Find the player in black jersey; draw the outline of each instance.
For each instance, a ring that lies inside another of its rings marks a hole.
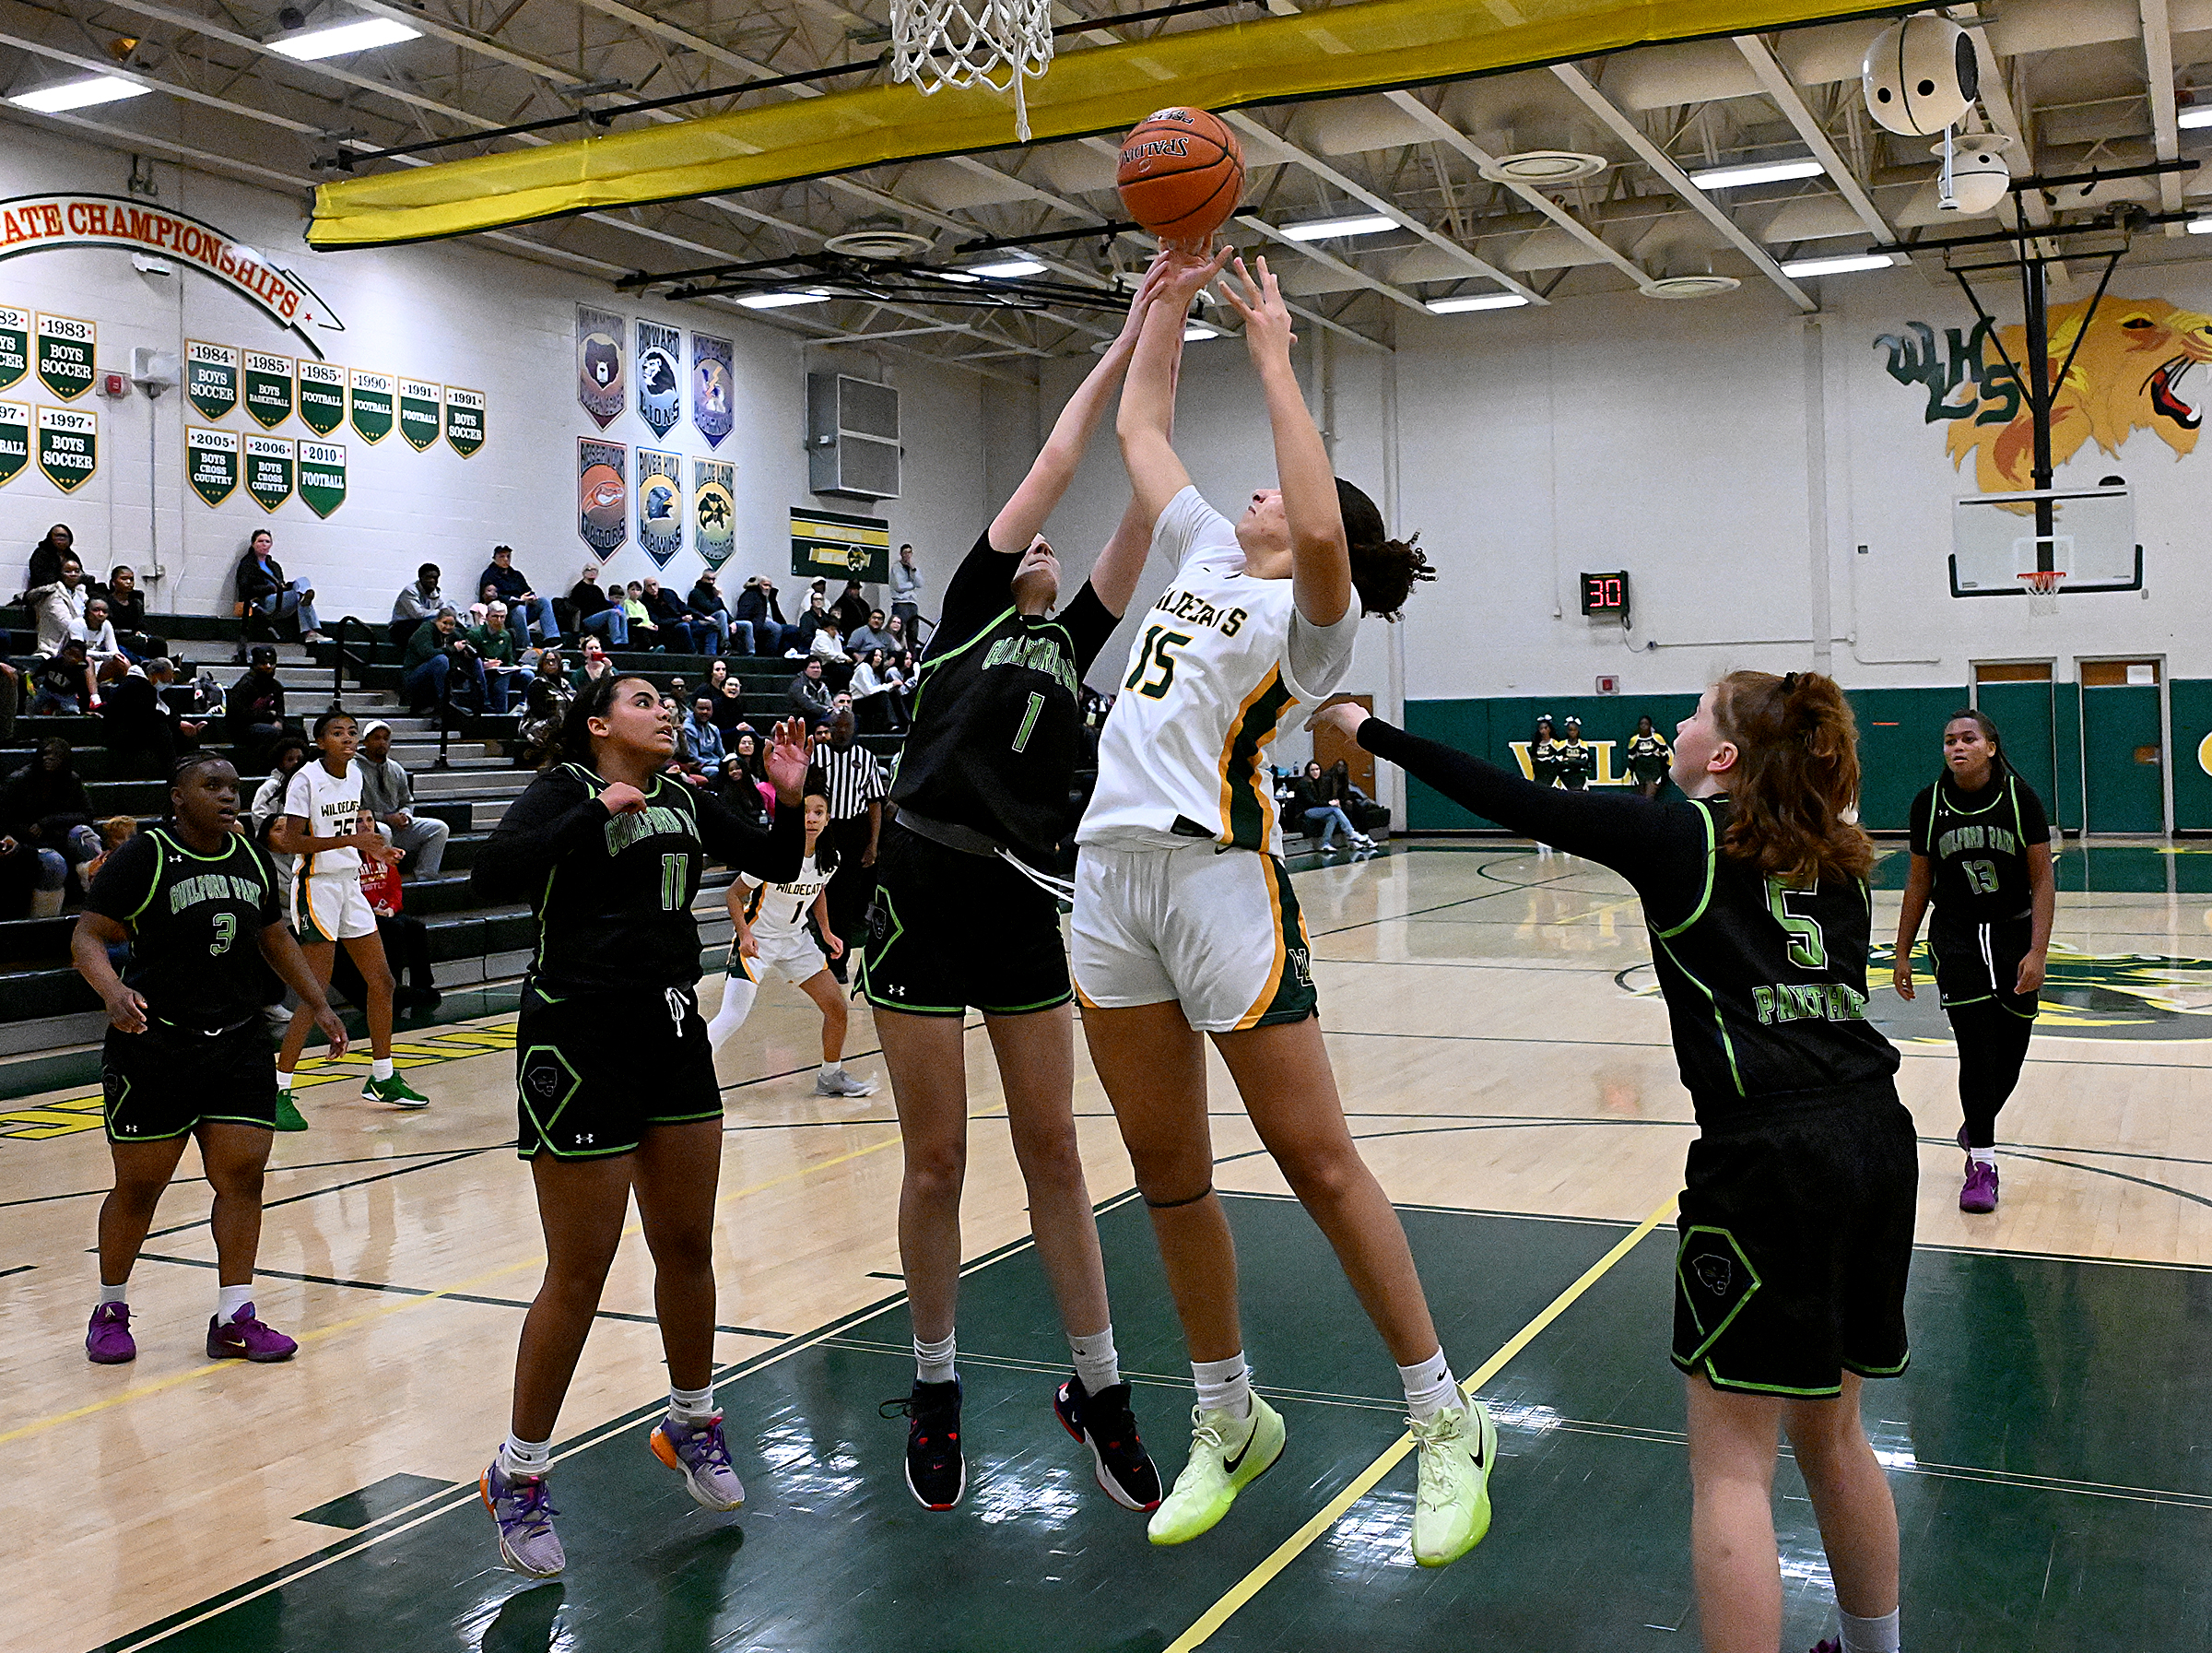
[[[766,833],[747,823],[718,798],[664,773],[675,750],[675,714],[648,679],[610,675],[582,688],[564,718],[560,756],[506,812],[473,873],[473,888],[488,901],[531,901],[540,931],[517,1022],[519,1151],[531,1163],[547,1254],[545,1277],[521,1331],[510,1436],[481,1480],[507,1564],[532,1576],[550,1576],[564,1565],[544,1481],[557,1416],[599,1302],[634,1190],[655,1274],[655,1301],[671,1386],[670,1412],[650,1436],[654,1456],[683,1475],[691,1498],[711,1510],[737,1508],[743,1496],[712,1403],[713,1213],[721,1149],[722,1098],[696,997],[701,950],[692,910],[705,856],[779,882],[799,872],[803,828],[799,800],[807,763],[803,723],[780,725],[766,763],[781,804]]]
[[[1941,1004],[1953,1027],[1959,1060],[1959,1088],[1964,1122],[1958,1138],[1968,1157],[1959,1209],[1983,1214],[1998,1204],[1998,1173],[1994,1148],[1995,1117],[2017,1086],[2039,1006],[2056,903],[2049,821],[2039,798],[2003,758],[1998,729],[1985,714],[1970,708],[1953,714],[1944,729],[1945,776],[1915,797],[1911,814],[1911,868],[1900,910],[1893,974],[1900,997],[1913,998],[1911,953],[1931,899],[1936,909],[1928,941]]]
[[[135,1358],[124,1289],[157,1207],[190,1139],[196,1139],[214,1197],[211,1225],[218,1253],[218,1305],[206,1339],[209,1357],[267,1362],[289,1359],[297,1344],[257,1319],[252,1301],[263,1175],[271,1151],[277,1099],[273,1052],[262,1015],[265,970],[272,967],[299,995],[336,1057],[345,1054],[347,1037],[283,919],[276,876],[266,856],[239,830],[239,779],[229,762],[205,754],[185,758],[171,778],[170,821],[135,835],[106,858],[71,939],[74,966],[102,999],[111,1021],[102,1053],[104,1119],[117,1177],[99,1217],[100,1298],[87,1335],[88,1359],[114,1364]],[[129,943],[127,974],[118,977],[109,950]]]
[[[968,1126],[964,1014],[982,1011],[997,1063],[1038,1251],[1071,1344],[1075,1369],[1053,1396],[1061,1424],[1092,1449],[1097,1483],[1122,1506],[1149,1512],[1160,1500],[1159,1478],[1138,1435],[1114,1347],[1097,1229],[1078,1151],[1073,1108],[1072,995],[1051,867],[1071,823],[1071,789],[1081,747],[1080,683],[1131,600],[1148,549],[1148,525],[1128,512],[1078,593],[1054,615],[1062,581],[1057,558],[1040,531],[1063,495],[1127,368],[1163,264],[1134,299],[1125,325],[1062,411],[1033,466],[955,573],[918,679],[912,717],[890,792],[899,815],[885,835],[861,974],[893,1084],[905,1154],[898,1233],[912,1323],[917,1380],[900,1407],[909,1420],[907,1484],[927,1508],[951,1509],[965,1491],[954,1323],[961,1254],[959,1214]]]
[[[1624,793],[1554,791],[1337,703],[1317,714],[1477,814],[1620,872],[1641,897],[1681,1074],[1701,1131],[1690,1149],[1680,1208],[1673,1360],[1687,1374],[1695,1572],[1704,1646],[1712,1653],[1771,1653],[1781,1639],[1783,1606],[1770,1506],[1779,1425],[1787,1429],[1818,1518],[1849,1647],[1896,1649],[1899,1562],[1895,1506],[1859,1417],[1861,1378],[1899,1374],[1908,1360],[1903,1308],[1918,1172],[1913,1123],[1894,1092],[1899,1054],[1865,1019],[1872,845],[1842,814],[1857,797],[1859,770],[1849,703],[1827,677],[1735,672],[1709,690],[1677,732],[1672,774],[1687,797],[1662,802]]]

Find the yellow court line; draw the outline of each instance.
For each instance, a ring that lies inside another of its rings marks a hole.
[[[1234,1586],[1165,1649],[1165,1653],[1189,1653],[1205,1643],[1242,1607],[1404,1459],[1414,1445],[1409,1432],[1351,1481],[1340,1493]],[[1674,1212],[1677,1198],[1672,1195],[1488,1358],[1461,1387],[1474,1394]]]

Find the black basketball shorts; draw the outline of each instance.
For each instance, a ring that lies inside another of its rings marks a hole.
[[[1876,1378],[1901,1373],[1910,1358],[1903,1305],[1912,1253],[1918,1175],[1917,1144],[1911,1116],[1887,1083],[1822,1093],[1704,1129],[1690,1148],[1680,1210],[1672,1358],[1677,1366],[1725,1390],[1792,1398],[1825,1398],[1840,1393],[1843,1371]]]
[[[146,1033],[134,1034],[109,1028],[102,1055],[105,1129],[111,1142],[156,1141],[185,1136],[201,1124],[235,1124],[274,1130],[276,1103],[274,1052],[267,1028],[258,1012],[219,1031],[185,1028],[148,1014]]]
[[[518,1153],[527,1160],[546,1151],[561,1160],[604,1158],[637,1151],[650,1128],[721,1119],[724,1111],[712,1051],[693,986],[615,994],[557,995],[526,983],[517,1026]]]
[[[2025,915],[1990,923],[1931,924],[1928,945],[1942,1006],[1947,1009],[1990,1000],[2017,1015],[2033,1019],[2040,1011],[2040,993],[2021,995],[2013,992],[2019,968],[2031,946],[2032,919]]]
[[[860,963],[860,986],[872,1007],[919,1015],[960,1017],[970,1006],[994,1016],[1049,1010],[1073,998],[1056,898],[1004,860],[951,848],[893,824],[883,836],[876,868],[877,882]]]

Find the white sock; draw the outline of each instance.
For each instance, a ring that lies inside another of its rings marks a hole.
[[[280,1091],[289,1092],[293,1088],[294,1073],[279,1069],[276,1074],[276,1083]]]
[[[823,1061],[819,1071],[823,1077],[837,1077],[842,1075],[841,1058],[836,1061]]]
[[[1252,1408],[1251,1375],[1242,1352],[1222,1361],[1191,1364],[1201,1411],[1227,1411],[1240,1420],[1250,1415]]]
[[[110,1285],[102,1281],[99,1287],[99,1303],[102,1305],[126,1303],[127,1283]]]
[[[1427,1422],[1444,1411],[1464,1404],[1464,1399],[1440,1345],[1435,1353],[1419,1363],[1398,1366],[1409,1411],[1416,1422]]]
[[[1862,1618],[1841,1612],[1842,1653],[1900,1653],[1900,1611],[1894,1609],[1884,1616]]]
[[[1971,1159],[1976,1163],[1994,1165],[1997,1163],[1994,1146],[1990,1148],[1970,1148],[1969,1152]]]
[[[511,1433],[503,1444],[499,1454],[500,1469],[511,1477],[544,1475],[549,1466],[551,1440],[525,1441]]]
[[[721,1006],[706,1029],[712,1048],[717,1050],[746,1022],[757,995],[759,985],[733,973],[725,980]]]
[[[241,1309],[249,1305],[253,1300],[253,1287],[250,1283],[245,1285],[218,1287],[218,1307],[216,1318],[218,1324],[229,1324]]]
[[[677,1421],[689,1424],[702,1424],[714,1415],[713,1386],[711,1381],[706,1387],[694,1390],[687,1390],[672,1387],[669,1393],[669,1416]]]
[[[372,1080],[379,1082],[387,1081],[394,1077],[394,1068],[393,1059],[389,1057],[372,1058]]]
[[[1094,1395],[1119,1383],[1121,1376],[1112,1328],[1110,1323],[1106,1328],[1093,1334],[1068,1337],[1076,1373],[1086,1392]]]
[[[912,1343],[916,1364],[917,1382],[940,1383],[955,1381],[956,1335],[949,1332],[942,1340],[928,1343],[915,1337]]]

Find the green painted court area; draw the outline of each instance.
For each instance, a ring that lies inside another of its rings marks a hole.
[[[720,1395],[751,1502],[735,1517],[698,1511],[643,1444],[657,1403],[565,1447],[553,1480],[571,1566],[562,1581],[535,1584],[501,1570],[475,1489],[382,1485],[303,1517],[348,1529],[318,1556],[119,1642],[111,1648],[641,1653],[719,1649],[911,1649],[914,1653],[1159,1653],[1394,1442],[1403,1425],[1390,1366],[1314,1228],[1290,1201],[1233,1196],[1253,1365],[1289,1425],[1286,1455],[1211,1535],[1177,1551],[1148,1546],[1142,1518],[1112,1505],[1048,1410],[1065,1358],[1041,1272],[1025,1244],[972,1264],[960,1313],[971,1491],[956,1514],[923,1512],[901,1482],[902,1421],[877,1415],[911,1381],[907,1316],[896,1298],[725,1375]],[[1914,1364],[1902,1380],[1869,1387],[1868,1425],[1894,1476],[1903,1535],[1906,1646],[1916,1653],[2212,1649],[2200,1560],[2212,1543],[2212,1458],[2198,1448],[2202,1375],[2212,1366],[2212,1271],[1923,1249],[1912,1290]],[[1490,1648],[1575,1653],[1692,1647],[1681,1382],[1666,1360],[1672,1231],[1662,1227],[1631,1251],[1523,1352],[1485,1391],[1502,1428],[1494,1530],[1480,1549],[1442,1572],[1421,1573],[1407,1556],[1411,1461],[1288,1564],[1206,1644],[1216,1648]],[[1470,1371],[1620,1241],[1621,1225],[1415,1208],[1405,1218],[1455,1364]],[[1189,1387],[1142,1208],[1122,1201],[1100,1215],[1124,1368],[1138,1379],[1138,1414],[1169,1474],[1181,1463]],[[1779,1503],[1791,1649],[1828,1634],[1830,1594],[1809,1506],[1785,1458]]]

